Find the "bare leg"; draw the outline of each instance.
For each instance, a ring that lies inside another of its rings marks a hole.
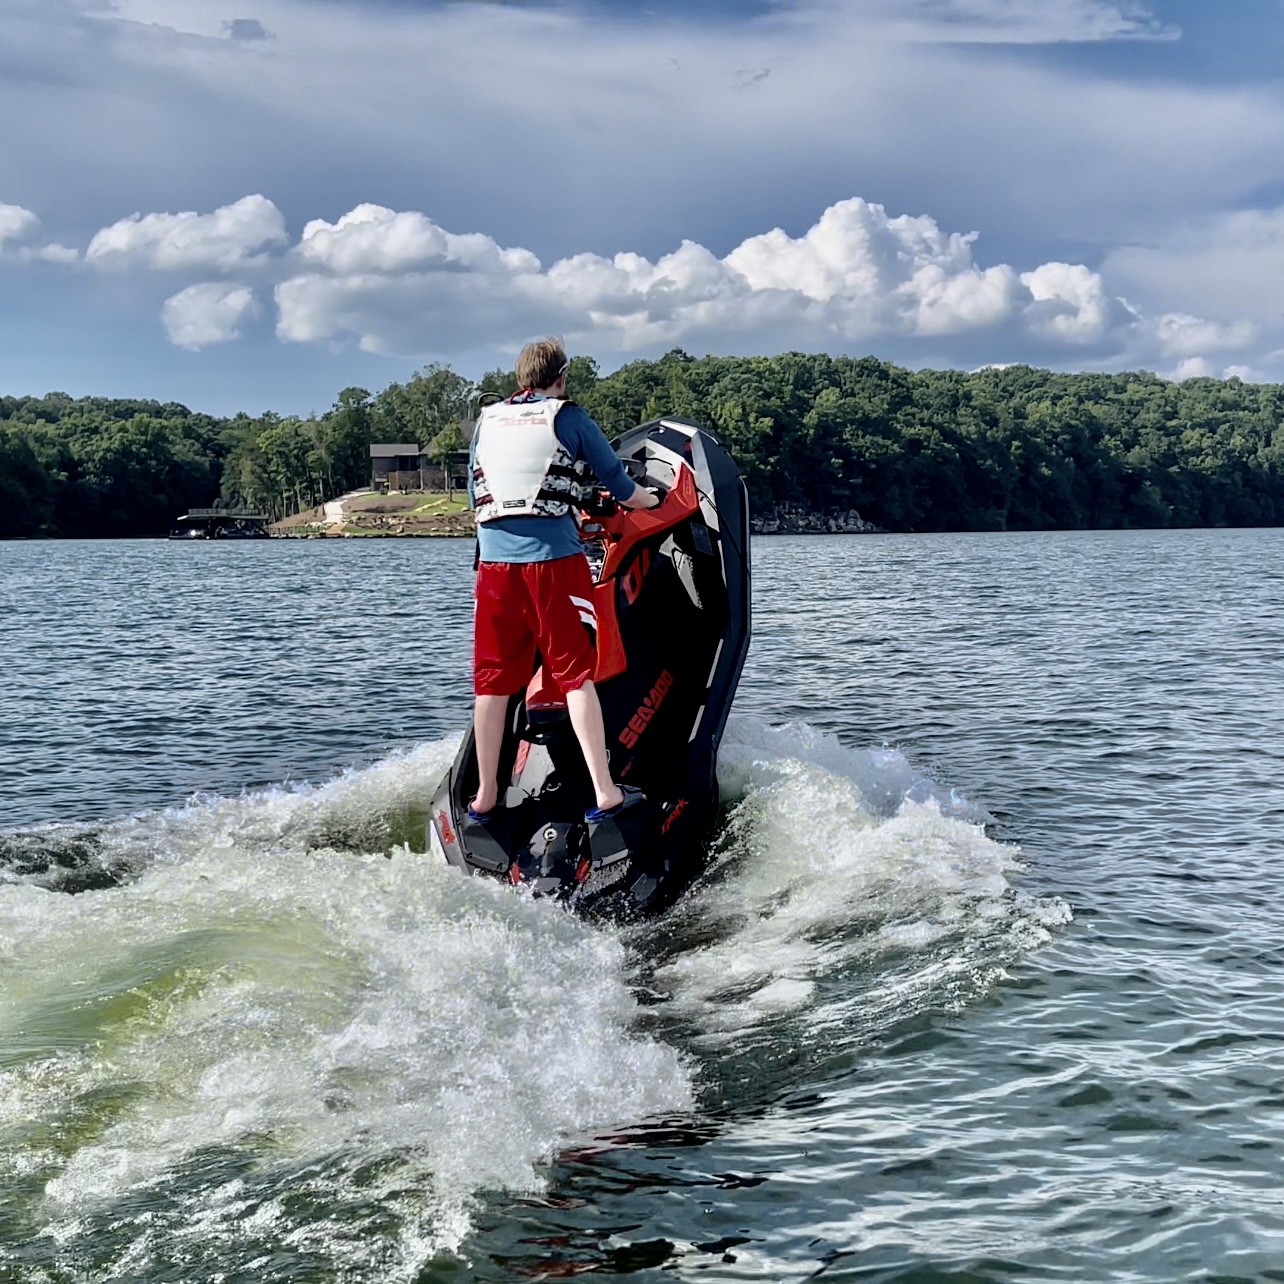
[[[474,731],[479,773],[479,786],[476,796],[470,805],[476,813],[486,813],[498,804],[498,765],[505,727],[509,696],[480,695],[476,697],[474,715]]]
[[[606,751],[604,726],[600,702],[593,681],[586,681],[579,689],[566,693],[568,713],[588,768],[599,808],[609,808],[617,805],[624,799],[621,790],[612,780]]]

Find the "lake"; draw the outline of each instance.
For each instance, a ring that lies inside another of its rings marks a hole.
[[[496,1281],[572,1277],[738,1281],[1284,1280],[1284,530],[756,538],[754,640],[719,764],[726,819],[708,876],[657,923],[593,928],[544,903],[440,866],[422,852],[422,812],[468,717],[470,541],[0,542],[0,1279],[18,1281]]]

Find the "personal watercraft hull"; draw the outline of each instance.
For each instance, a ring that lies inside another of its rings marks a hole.
[[[525,691],[511,698],[500,760],[501,805],[483,827],[469,820],[467,806],[479,782],[474,741],[470,730],[434,798],[426,833],[430,849],[463,871],[532,885],[537,894],[555,896],[584,914],[624,918],[653,913],[673,901],[702,868],[717,814],[716,754],[747,651],[750,633],[749,525],[745,489],[733,459],[712,435],[684,419],[666,418],[643,424],[613,444],[635,481],[664,490],[663,503],[651,510],[617,512],[583,522],[587,553],[595,567],[598,665],[596,676],[613,776],[646,796],[603,823],[588,825],[583,817],[594,801],[586,766],[568,720],[562,695],[539,669]]]

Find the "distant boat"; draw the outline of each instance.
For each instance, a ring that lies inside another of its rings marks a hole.
[[[175,540],[208,539],[262,539],[271,538],[267,529],[270,518],[266,515],[237,510],[203,508],[190,510],[187,514],[178,518],[168,537]]]

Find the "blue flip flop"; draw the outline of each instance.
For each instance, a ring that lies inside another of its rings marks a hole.
[[[467,815],[469,821],[476,824],[485,825],[491,821],[494,815],[495,809],[480,813],[476,812],[470,805],[467,809]]]
[[[621,786],[622,798],[621,802],[610,808],[602,808],[594,807],[585,812],[585,822],[594,823],[609,819],[617,815],[631,804],[644,798],[641,789],[631,786]]]

